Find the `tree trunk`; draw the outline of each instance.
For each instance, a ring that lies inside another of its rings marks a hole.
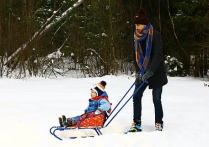
[[[194,77],[199,77],[200,69],[200,56],[201,55],[197,54],[195,56],[195,66]]]

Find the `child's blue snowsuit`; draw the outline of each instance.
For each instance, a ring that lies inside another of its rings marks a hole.
[[[98,109],[102,111],[108,111],[110,108],[110,104],[105,98],[101,98],[103,99],[95,100],[89,99],[89,105],[85,111],[87,113],[89,113],[94,112]],[[79,119],[82,115],[79,116],[74,117],[70,117],[73,118],[75,122],[76,125]],[[105,92],[100,96],[106,96],[108,99],[108,96],[106,92]]]

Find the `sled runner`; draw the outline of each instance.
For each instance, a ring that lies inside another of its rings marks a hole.
[[[60,140],[62,140],[62,138],[57,136],[55,133],[58,131],[72,130],[81,129],[91,129],[95,131],[98,136],[103,135],[100,129],[107,127],[117,115],[129,101],[135,94],[143,85],[146,81],[147,80],[145,80],[132,95],[125,103],[125,104],[121,106],[121,108],[117,111],[113,117],[111,117],[114,112],[119,105],[135,84],[135,81],[123,97],[118,103],[110,114],[109,117],[106,112],[103,112],[99,114],[93,115],[89,115],[78,122],[78,124],[74,126],[68,127],[67,128],[58,126],[54,126],[50,128],[50,133],[55,137]],[[85,120],[94,118],[95,117],[99,116],[100,115],[104,115],[103,123],[99,123],[99,126],[97,121],[94,126],[88,125],[81,125]],[[91,137],[95,137],[93,136],[81,136],[82,138]],[[74,137],[70,137],[70,139],[74,139],[77,138],[76,136]],[[104,125],[109,119],[111,120],[107,123],[107,125]]]

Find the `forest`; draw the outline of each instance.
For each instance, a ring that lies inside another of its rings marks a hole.
[[[125,74],[129,75],[134,73],[132,54],[133,42],[133,34],[135,27],[133,20],[136,13],[139,8],[145,8],[148,17],[155,30],[161,33],[163,41],[163,52],[167,70],[168,76],[188,76],[205,78],[209,79],[209,0],[110,0],[0,0],[0,77],[17,78],[22,78],[29,76],[48,77],[52,75],[60,75],[64,76],[72,71],[80,71],[84,77],[90,77]]]

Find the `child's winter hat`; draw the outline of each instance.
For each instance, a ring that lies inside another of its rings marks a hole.
[[[136,16],[134,18],[134,24],[140,24],[147,25],[149,22],[149,20],[147,16],[146,17],[146,12],[144,8],[142,8],[138,10]]]
[[[105,81],[101,81],[101,82],[94,85],[93,84],[92,90],[94,90],[97,94],[97,96],[101,96],[105,90],[106,82]]]

